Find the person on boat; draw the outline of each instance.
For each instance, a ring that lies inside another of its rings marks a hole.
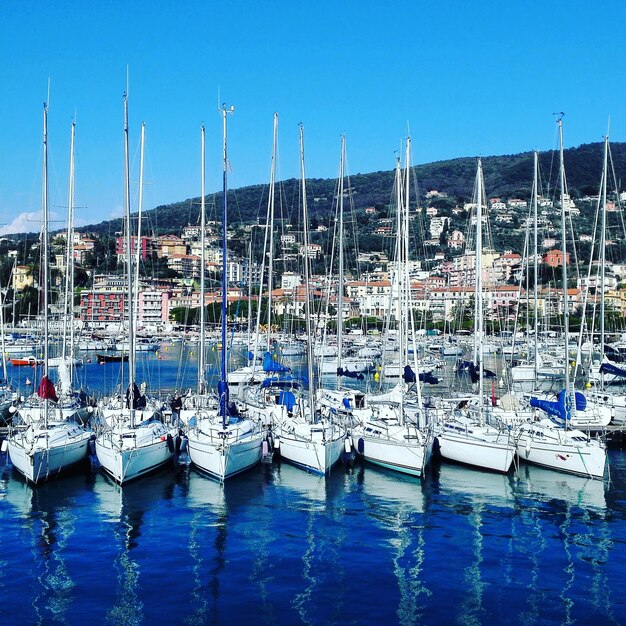
[[[180,414],[183,404],[182,399],[179,393],[176,391],[170,405],[172,412],[172,420],[175,424],[179,422],[180,418]]]
[[[139,388],[136,383],[133,383],[132,394],[132,408],[137,410],[139,401],[141,394]],[[129,408],[131,407],[131,389],[129,384],[126,393],[126,407]]]

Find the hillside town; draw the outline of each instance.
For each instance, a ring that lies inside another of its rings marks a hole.
[[[423,221],[424,242],[409,267],[413,307],[431,327],[458,324],[460,311],[471,309],[475,287],[475,257],[472,240],[465,233],[475,227],[474,204],[468,202],[449,211],[437,207],[435,202],[447,199],[443,193],[432,190],[424,195],[428,207],[414,209],[411,221]],[[144,274],[139,281],[137,315],[138,326],[148,332],[159,332],[185,320],[183,312],[200,307],[201,242],[199,225],[187,225],[179,232],[131,239],[132,252],[144,267],[149,259],[167,270],[157,277]],[[485,318],[505,323],[514,320],[529,296],[527,277],[536,262],[543,275],[564,265],[555,226],[558,209],[551,200],[539,197],[540,250],[535,260],[523,250],[484,248],[482,258]],[[342,312],[346,321],[368,318],[395,320],[393,292],[395,264],[392,257],[393,218],[374,206],[359,211],[367,217],[370,232],[378,236],[385,250],[359,251],[345,276]],[[106,247],[96,233],[75,231],[72,235],[71,250],[76,270],[84,275],[84,283],[76,287],[75,318],[85,329],[104,329],[125,319],[126,280],[121,270],[125,261],[125,239],[120,232],[114,238],[114,271],[101,272],[95,252]],[[303,255],[321,262],[317,267],[328,267],[323,251],[329,247],[326,225],[318,224],[316,233],[326,236],[326,245],[310,242],[305,250],[301,233],[286,227],[277,239],[278,275],[272,278],[272,314],[276,319],[303,318],[306,295],[301,267]],[[227,264],[228,302],[258,300],[262,270],[258,262],[230,252]],[[39,285],[35,272],[38,241],[25,253],[17,242],[6,236],[0,243],[7,248],[11,267],[8,295],[19,302],[22,293]],[[205,289],[204,306],[221,302],[221,253],[218,222],[208,222],[205,234],[205,271],[210,287]],[[522,231],[532,226],[527,200],[493,197],[488,202],[488,220],[498,227]],[[607,261],[604,276],[605,306],[622,317],[626,315],[625,263]],[[319,315],[332,319],[337,309],[338,281],[331,271],[311,275],[309,287],[312,300],[318,303]],[[597,277],[580,275],[571,281],[568,293],[570,311],[578,311],[585,302],[592,304],[596,295]],[[536,306],[542,317],[561,314],[561,292],[553,277],[538,288]],[[66,235],[58,232],[53,241],[51,267],[59,285],[66,274],[67,254]],[[17,326],[35,325],[33,310],[27,312],[22,307]],[[229,241],[244,231],[250,241],[254,226],[237,226],[229,230]],[[573,219],[580,219],[580,208],[568,196],[566,210]],[[6,299],[5,320],[10,322],[14,311]],[[607,213],[618,213],[619,202],[608,202]],[[590,245],[591,233],[580,233],[578,241]],[[470,229],[450,228],[464,218]],[[582,206],[593,205],[597,198],[582,198]],[[244,305],[237,319],[244,320],[248,311]],[[262,293],[266,298],[268,281],[265,275]]]

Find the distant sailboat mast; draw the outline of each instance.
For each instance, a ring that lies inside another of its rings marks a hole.
[[[222,342],[220,377],[218,391],[223,428],[226,428],[226,424],[228,416],[229,398],[229,392],[227,378],[227,265],[227,174],[228,168],[227,145],[227,115],[234,112],[234,107],[227,108],[225,104],[219,109],[222,116],[223,124],[223,204],[222,227],[222,307],[221,344]]]
[[[205,177],[206,175],[205,132],[204,124],[201,128],[201,192],[200,241],[201,252],[200,257],[200,312],[199,327],[200,331],[198,363],[198,373],[197,390],[198,394],[203,394],[205,390],[204,372],[205,368],[205,275],[206,271],[205,262],[205,236],[206,224]]]
[[[43,340],[44,344],[43,359],[44,357],[42,382],[46,381],[42,388],[44,404],[44,427],[48,428],[49,400],[49,392],[47,386],[50,385],[48,376],[49,372],[48,362],[49,354],[48,311],[48,301],[49,297],[48,290],[49,275],[48,258],[49,253],[48,230],[48,210],[48,128],[47,124],[48,114],[48,108],[47,103],[44,103],[43,116],[43,143],[44,149],[43,153],[42,194],[42,248],[41,263],[43,264],[42,273],[42,280],[43,292],[42,296],[43,318]]]
[[[601,361],[604,357],[605,331],[605,274],[606,252],[606,217],[608,170],[608,157],[609,139],[607,134],[604,144],[603,177],[602,182],[602,204],[601,223],[600,246],[600,349]],[[604,376],[600,376],[601,387],[604,388]]]
[[[134,247],[135,263],[134,281],[135,287],[135,301],[133,307],[135,320],[139,320],[139,274],[141,255],[141,247],[140,243],[142,234],[142,219],[143,197],[144,160],[145,134],[145,122],[141,126],[140,151],[140,168],[139,185],[138,204],[137,227],[137,231],[135,239],[135,249]]]
[[[134,335],[135,335],[134,318],[133,273],[133,263],[131,227],[130,206],[129,138],[128,111],[128,100],[126,92],[124,98],[124,143],[125,159],[124,182],[125,225],[126,229],[125,235],[127,283],[127,303],[129,347],[128,372],[128,399],[131,427],[135,427],[135,412],[134,407],[136,403],[135,392],[135,371],[136,361]],[[122,373],[124,368],[122,360]]]
[[[268,229],[269,231],[268,270],[268,301],[267,324],[267,350],[270,352],[272,305],[273,273],[274,235],[274,231],[273,227],[275,214],[275,185],[278,132],[278,113],[275,111],[273,122],[273,146],[271,167],[270,184],[268,203],[269,208],[268,223],[268,227],[266,230],[266,239]],[[259,312],[260,310],[261,298],[259,298]],[[262,290],[263,285],[261,280],[260,290]]]
[[[73,296],[74,285],[73,258],[74,251],[73,244],[74,200],[74,166],[75,168],[74,153],[75,131],[76,124],[73,121],[71,127],[70,150],[69,183],[68,186],[68,219],[66,233],[66,258],[65,265],[66,271],[64,309],[63,332],[62,350],[61,355],[63,361],[66,361],[67,355],[67,327],[69,324],[69,353],[72,357],[74,353]],[[72,382],[74,369],[71,365],[69,368],[70,384]]]
[[[562,251],[562,282],[563,304],[563,336],[565,347],[565,392],[566,396],[565,409],[565,418],[566,426],[570,424],[571,416],[570,385],[569,358],[569,309],[567,285],[566,228],[566,190],[564,163],[563,134],[562,124],[563,112],[557,118],[559,137],[559,147],[560,169],[559,173],[560,181],[561,225]]]
[[[538,296],[538,192],[539,179],[538,158],[538,154],[536,150],[534,153],[533,202],[533,251],[534,259],[533,268],[534,328],[534,375],[533,380],[537,382],[538,376],[538,346],[539,335]]]
[[[301,173],[301,180],[303,231],[303,244],[304,248],[303,252],[305,291],[305,314],[307,341],[307,372],[309,383],[309,392],[308,397],[311,421],[315,420],[314,402],[315,388],[313,361],[313,343],[315,338],[311,323],[310,298],[310,293],[309,289],[310,283],[309,250],[308,221],[304,148],[304,134],[303,125],[300,123],[300,151]]]
[[[268,282],[266,349],[270,353],[271,343],[272,296],[273,282],[273,251],[274,247],[273,228],[275,209],[275,180],[278,128],[278,115],[276,111],[273,116],[273,143],[268,200],[263,249],[264,255],[261,265],[258,296],[258,301],[255,338],[253,350],[253,373],[256,369],[259,344],[260,339],[259,332],[261,325],[261,314],[263,294],[263,288],[265,280],[265,253],[267,253],[268,263],[267,284]],[[249,296],[251,298],[251,283],[252,263],[250,259],[248,274]]]
[[[344,314],[343,309],[344,277],[344,184],[345,158],[345,135],[341,135],[341,142],[340,174],[339,183],[339,214],[338,237],[339,248],[338,253],[338,298],[337,309],[338,313],[337,318],[337,370],[342,369],[343,342],[344,322],[343,318]],[[338,383],[341,381],[338,376]]]
[[[483,333],[483,316],[484,312],[483,305],[483,278],[482,273],[483,269],[482,258],[483,243],[482,240],[482,228],[483,188],[483,178],[482,161],[479,157],[478,162],[476,186],[477,186],[476,234],[475,287],[475,326],[476,330],[475,343],[475,362],[478,366],[478,399],[481,424],[483,417],[483,404],[484,400],[483,381],[484,374],[482,349]]]

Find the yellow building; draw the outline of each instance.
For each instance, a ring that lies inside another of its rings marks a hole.
[[[12,286],[15,291],[19,291],[23,290],[28,287],[34,287],[34,278],[30,272],[30,266],[16,266],[14,269],[12,279]]]

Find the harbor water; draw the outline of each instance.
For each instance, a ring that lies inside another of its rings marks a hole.
[[[183,463],[120,487],[100,472],[83,469],[32,488],[12,468],[6,455],[0,456],[0,624],[130,624],[402,624],[625,624],[626,610],[623,575],[626,558],[626,453],[614,448],[609,455],[610,475],[602,482],[523,465],[506,476],[434,461],[422,480],[356,463],[351,469],[338,465],[328,478],[316,476],[275,459],[221,485]],[[151,357],[162,386],[182,386],[176,359]],[[90,375],[91,388],[114,381],[113,365],[86,364],[81,375]],[[190,371],[184,384],[193,384],[194,373]]]

